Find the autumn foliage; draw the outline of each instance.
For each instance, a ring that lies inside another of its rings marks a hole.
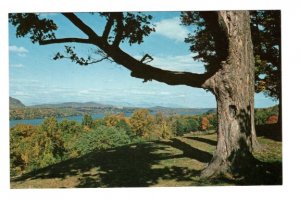
[[[207,130],[210,126],[210,125],[209,121],[207,117],[202,117],[201,124],[201,130]]]
[[[145,141],[170,138],[170,137],[179,136],[187,133],[201,130],[205,130],[212,127],[214,115],[195,116],[171,115],[165,115],[159,112],[154,115],[147,109],[138,109],[129,117],[123,113],[106,115],[103,119],[98,119],[94,120],[91,115],[84,115],[81,123],[64,119],[59,123],[56,118],[52,117],[46,118],[42,124],[35,126],[31,125],[19,124],[10,129],[10,148],[11,170],[12,176],[18,175],[69,159],[77,157],[96,150],[100,150],[138,142],[145,140]]]
[[[268,117],[266,121],[266,124],[274,124],[278,122],[278,116],[276,115],[272,115]]]

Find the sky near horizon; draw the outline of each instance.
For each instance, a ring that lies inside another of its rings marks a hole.
[[[107,61],[83,67],[64,59],[55,61],[52,59],[57,52],[64,50],[64,44],[59,44],[40,46],[37,44],[32,44],[29,38],[16,38],[15,33],[15,28],[9,24],[9,95],[20,100],[26,105],[30,105],[46,103],[77,102],[86,102],[91,101],[122,106],[132,106],[147,107],[156,106],[202,108],[216,107],[216,102],[214,96],[205,90],[186,86],[170,86],[166,84],[155,81],[149,81],[144,84],[142,79],[137,79],[130,76],[130,71],[123,67],[114,63]],[[193,55],[189,50],[189,44],[184,43],[184,39],[191,30],[184,26],[180,26],[179,12],[151,12],[156,30],[157,31],[144,38],[144,44],[130,46],[125,43],[121,44],[121,48],[136,58],[140,58],[147,53],[151,55],[154,59],[151,63],[151,65],[165,69],[179,71],[187,71],[197,73],[204,73],[203,63],[194,61],[192,57]],[[65,18],[61,15],[56,13],[42,13],[41,16],[53,19],[59,28],[56,33],[57,38],[62,37],[85,37],[82,33]],[[78,16],[89,25],[92,26],[97,33],[101,33],[103,29],[103,23],[99,22],[97,16],[86,13],[79,13]],[[277,102],[260,94],[255,94],[255,107],[268,107],[276,104]],[[76,47],[79,56],[86,56],[93,53],[96,50],[90,45],[86,45],[70,44]]]

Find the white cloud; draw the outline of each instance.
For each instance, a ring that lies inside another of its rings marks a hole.
[[[13,52],[14,53],[28,53],[28,51],[25,47],[19,46],[21,47],[18,47],[14,45],[10,46],[9,47],[9,51]]]
[[[13,53],[15,53],[19,56],[21,57],[25,57],[28,52],[29,52],[26,48],[22,46],[18,47],[19,46],[11,45],[13,46],[9,46],[9,51]]]
[[[25,66],[22,64],[11,64],[10,66],[14,68],[23,68]]]
[[[177,42],[184,42],[184,40],[187,36],[189,32],[187,29],[180,25],[180,21],[179,17],[174,17],[176,18],[165,19],[161,20],[161,21],[156,23],[156,31],[155,33],[159,34],[168,38],[171,39],[175,40]]]

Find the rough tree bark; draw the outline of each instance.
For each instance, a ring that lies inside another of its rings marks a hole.
[[[202,171],[202,177],[208,177],[225,173],[233,174],[241,171],[252,159],[252,150],[257,145],[254,120],[254,66],[253,47],[251,38],[249,13],[245,11],[220,11],[218,14],[219,23],[226,32],[224,39],[228,39],[228,55],[226,60],[221,63],[221,67],[210,79],[210,89],[216,97],[217,104],[218,126],[218,138],[217,147],[212,160],[206,169]]]

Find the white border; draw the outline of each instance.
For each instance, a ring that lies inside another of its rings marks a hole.
[[[232,0],[208,0],[204,1],[196,0],[173,1],[169,0],[153,0],[149,1],[133,0],[58,0],[43,0],[39,1],[33,0],[11,0],[2,2],[0,11],[1,19],[1,63],[0,67],[1,109],[0,122],[1,126],[0,139],[0,191],[2,199],[51,199],[55,198],[74,199],[96,198],[119,199],[160,199],[164,198],[173,199],[240,199],[282,199],[299,196],[297,189],[299,177],[299,157],[298,153],[299,147],[299,131],[296,126],[299,120],[299,95],[297,94],[299,90],[299,60],[299,39],[300,35],[299,28],[299,14],[297,1],[255,0],[248,1]],[[283,165],[284,171],[283,182],[284,180],[284,186],[241,187],[237,186],[231,187],[199,187],[169,188],[125,189],[70,189],[34,190],[30,189],[22,190],[9,190],[8,127],[8,31],[7,14],[10,12],[39,12],[78,11],[162,11],[196,10],[238,10],[261,9],[282,9],[283,73],[283,123],[284,129],[283,133],[284,147]]]

